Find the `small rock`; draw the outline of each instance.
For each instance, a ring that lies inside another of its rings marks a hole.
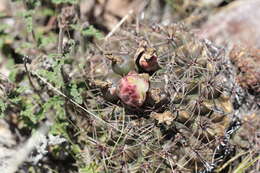
[[[259,20],[260,16],[260,0],[239,0],[231,3],[219,11],[214,15],[209,18],[208,22],[201,26],[201,30],[196,34],[201,38],[206,38],[218,44],[223,46],[228,44],[229,45],[240,44],[252,47],[260,48],[260,24]]]

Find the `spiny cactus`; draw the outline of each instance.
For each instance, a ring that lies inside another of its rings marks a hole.
[[[206,171],[213,170],[229,159],[233,152],[228,152],[221,161],[215,161],[224,155],[219,153],[228,148],[232,148],[227,142],[224,148],[217,150],[218,144],[223,140],[228,141],[230,138],[225,136],[231,125],[234,111],[231,100],[231,89],[234,85],[233,81],[228,80],[228,70],[224,68],[226,62],[223,51],[207,41],[197,39],[181,24],[163,27],[156,25],[140,25],[138,32],[135,32],[135,26],[129,26],[118,31],[114,35],[100,45],[103,54],[99,55],[107,58],[113,72],[122,76],[120,79],[105,87],[108,88],[112,85],[116,88],[116,94],[118,98],[117,104],[129,110],[137,110],[137,117],[142,120],[142,126],[138,125],[139,128],[132,126],[136,120],[130,118],[127,125],[132,127],[134,134],[140,133],[139,129],[150,128],[147,135],[148,141],[137,135],[135,139],[126,139],[119,144],[122,146],[129,145],[129,149],[124,150],[133,153],[132,159],[125,159],[124,164],[131,170],[131,166],[136,167],[136,173],[143,167],[148,171],[163,170],[181,170],[187,172],[201,169],[205,167]],[[139,154],[132,150],[143,150]],[[168,158],[170,163],[160,163],[164,160],[166,162]],[[143,119],[143,115],[148,115],[147,119]],[[160,156],[156,155],[155,151],[160,152]],[[113,132],[115,138],[119,134]],[[211,159],[216,162],[210,164]],[[133,69],[132,62],[136,63]],[[144,167],[143,163],[149,164]],[[140,145],[139,141],[143,141]]]

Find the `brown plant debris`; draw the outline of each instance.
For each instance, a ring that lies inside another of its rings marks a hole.
[[[247,89],[253,93],[257,95],[259,95],[260,89],[260,51],[259,49],[241,48],[237,46],[236,46],[231,50],[230,54],[230,58],[231,60],[237,68],[237,76],[236,78],[238,82],[243,88]]]
[[[174,120],[176,117],[176,116],[171,113],[173,112],[167,111],[166,111],[162,113],[153,113],[152,112],[151,117],[158,121],[159,125],[161,123],[165,123],[167,125],[171,125],[171,124]]]

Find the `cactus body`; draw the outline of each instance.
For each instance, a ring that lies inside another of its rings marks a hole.
[[[139,117],[151,113],[148,121],[157,122],[159,131],[154,128],[148,132],[152,140],[158,137],[158,142],[163,146],[167,146],[169,140],[176,144],[167,150],[168,154],[172,153],[176,156],[175,161],[176,165],[182,165],[175,170],[181,170],[187,172],[194,170],[197,166],[202,167],[205,161],[211,161],[213,156],[214,150],[217,146],[216,139],[223,137],[232,119],[233,110],[232,101],[230,95],[233,84],[227,79],[227,71],[222,67],[225,62],[223,53],[216,47],[205,41],[197,40],[186,28],[181,25],[176,25],[163,27],[159,26],[145,26],[141,25],[139,29],[139,33],[134,34],[128,31],[136,28],[130,26],[117,32],[103,44],[104,51],[111,51],[120,54],[124,53],[134,58],[137,72],[131,72],[121,78],[117,84],[116,89],[116,93],[125,108],[129,107],[139,110]],[[150,148],[141,153],[135,155],[136,159],[154,156],[151,147],[158,151],[164,148],[155,149],[157,145],[155,140],[149,142]],[[161,167],[164,170],[169,169],[158,164],[158,160],[154,159],[150,171],[153,172]],[[137,164],[132,159],[131,164]],[[130,142],[137,145],[136,141]],[[132,123],[131,119],[128,123]]]

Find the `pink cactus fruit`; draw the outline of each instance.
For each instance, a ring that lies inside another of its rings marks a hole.
[[[139,44],[139,48],[137,48],[135,56],[135,59],[134,57],[139,72],[146,72],[151,74],[159,69],[160,69],[160,65],[159,67],[157,56],[156,49],[149,46],[148,42],[144,40],[142,40]]]
[[[117,89],[117,92],[118,96],[124,104],[128,105],[128,106],[137,108],[142,106],[146,98],[146,95],[149,88],[149,78],[148,74],[138,74],[135,72],[129,72],[127,76],[123,77],[119,82]]]
[[[141,57],[139,61],[139,64],[142,69],[147,72],[153,72],[159,69],[158,61],[157,60],[157,56],[155,55],[153,55],[149,57]]]

